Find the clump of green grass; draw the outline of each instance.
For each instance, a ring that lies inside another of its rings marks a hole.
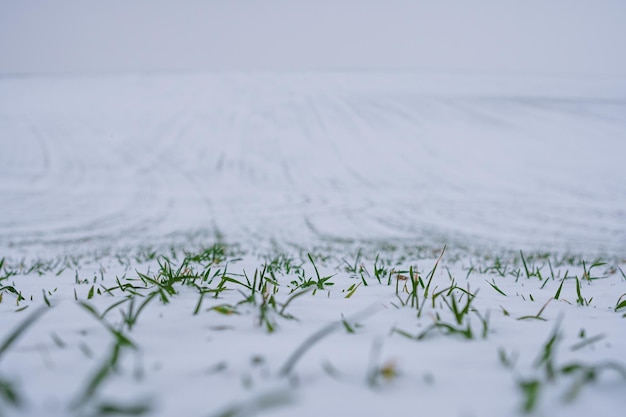
[[[583,269],[582,281],[583,280],[589,281],[601,279],[608,277],[606,275],[602,275],[594,276],[591,271],[595,268],[606,265],[606,263],[605,262],[597,261],[593,262],[592,264],[588,269],[586,263],[583,259],[582,263]]]
[[[476,335],[471,323],[470,314],[472,312],[477,316],[481,324],[481,329],[480,334],[482,338],[487,338],[489,331],[489,312],[484,316],[471,306],[478,292],[473,293],[455,286],[455,287],[445,290],[448,294],[443,296],[443,292],[438,293],[444,305],[448,308],[448,313],[453,317],[453,322],[448,322],[443,320],[438,312],[434,316],[434,322],[421,332],[415,335],[397,328],[392,329],[392,333],[396,333],[407,338],[419,341],[423,340],[435,331],[445,335],[458,335],[465,339],[470,340],[475,339]],[[460,296],[456,296],[456,292],[461,292]]]
[[[288,275],[292,273],[296,273],[300,271],[302,267],[303,263],[297,263],[294,258],[282,252],[266,260],[266,264],[269,272],[275,274],[279,273]]]
[[[213,245],[205,249],[198,253],[185,253],[185,258],[187,263],[197,263],[206,266],[214,265],[219,264],[225,261],[227,257],[228,247],[224,242],[218,242]]]
[[[540,281],[544,281],[541,272],[542,267],[537,266],[531,263],[531,259],[527,260],[522,251],[520,249],[520,255],[526,277],[530,279],[534,277],[538,278]]]
[[[314,268],[317,280],[314,282],[318,290],[324,290],[326,285],[327,286],[331,286],[335,284],[329,280],[335,275],[333,275],[322,277],[320,276],[319,271],[310,253],[307,254],[307,255]]]
[[[398,271],[396,279],[396,296],[399,300],[402,306],[409,306],[418,310],[418,317],[421,316],[425,302],[430,296],[434,306],[434,301],[442,292],[431,294],[431,285],[437,269],[446,250],[445,245],[433,267],[423,280],[417,269],[414,269],[412,265],[408,269],[408,277],[401,274],[403,271]],[[404,301],[399,294],[399,284],[400,280],[405,282],[403,290],[409,294]],[[410,289],[409,289],[406,282],[410,283]],[[420,296],[420,287],[421,288],[421,298]],[[423,301],[424,302],[420,302],[420,297]]]

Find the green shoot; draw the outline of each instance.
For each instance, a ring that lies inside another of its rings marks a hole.
[[[353,284],[348,288],[348,292],[345,298],[351,298],[354,294],[358,288],[361,284],[362,283],[357,283],[359,284]]]
[[[581,285],[580,281],[577,276],[576,279],[576,286],[577,300],[577,304],[581,305],[582,306],[589,306],[594,297],[587,299],[582,296],[581,289]]]
[[[495,284],[495,280],[492,279],[492,282],[487,281],[485,280],[492,288],[502,295],[506,297],[507,295]]]
[[[553,298],[556,300],[559,300],[563,285],[567,277],[567,273],[566,271],[565,277],[562,279],[560,284]]]
[[[522,251],[520,250],[521,259],[523,263],[524,268],[527,278],[530,279],[531,275],[531,273],[530,273],[524,256]]]
[[[531,413],[536,408],[539,398],[541,390],[542,384],[540,380],[534,379],[529,380],[521,380],[517,381],[518,387],[522,392],[524,397],[522,408],[523,413]]]
[[[551,302],[552,298],[551,298],[546,301],[546,302],[540,309],[536,315],[530,316],[523,316],[518,318],[517,320],[521,320],[534,319],[544,321],[546,321],[546,319],[541,317],[541,315],[549,303]]]

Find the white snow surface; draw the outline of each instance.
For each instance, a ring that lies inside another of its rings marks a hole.
[[[626,150],[626,78],[566,77],[354,72],[252,73],[5,78],[0,80],[0,213],[0,246],[10,254],[21,256],[101,248],[143,244],[156,246],[188,240],[190,235],[207,236],[219,231],[227,240],[253,247],[272,241],[305,246],[344,240],[433,244],[598,254],[620,255],[626,247],[626,171],[621,168]]]

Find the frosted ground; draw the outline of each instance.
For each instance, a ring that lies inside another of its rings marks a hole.
[[[456,4],[456,8],[397,0],[359,2],[303,2],[298,8],[282,2],[188,2],[182,7],[163,2],[121,10],[121,1],[90,7],[68,0],[55,7],[41,1],[39,15],[22,5],[1,6],[0,20],[0,156],[0,416],[100,416],[107,415],[208,416],[430,415],[445,416],[618,416],[626,406],[626,170],[626,63],[615,47],[626,37],[620,18],[625,10],[618,2],[549,2]]]

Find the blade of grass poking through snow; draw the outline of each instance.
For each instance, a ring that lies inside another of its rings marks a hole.
[[[320,279],[320,275],[316,265],[310,253],[307,253],[307,255],[314,268],[318,281],[318,283]]]
[[[412,338],[418,341],[423,340],[435,330],[437,330],[441,333],[445,335],[459,335],[463,337],[468,340],[472,340],[474,337],[469,321],[464,328],[460,326],[456,327],[453,325],[439,321],[437,321],[428,327],[418,335]]]
[[[619,298],[616,304],[615,311],[618,311],[619,309],[626,308],[626,298],[625,300],[621,300],[626,296],[626,294],[622,294]]]
[[[541,317],[541,315],[549,303],[551,302],[552,298],[551,298],[546,301],[546,302],[541,308],[536,315],[532,316],[522,316],[517,319],[518,320],[534,319],[538,320],[547,321],[546,319]]]
[[[120,331],[115,329],[105,320],[101,316],[94,307],[85,302],[79,301],[78,304],[80,306],[89,313],[109,331],[113,336],[117,342],[121,346],[127,346],[135,348],[136,347],[134,343]]]
[[[526,275],[528,279],[530,279],[531,273],[530,273],[528,268],[527,263],[524,256],[522,251],[520,249],[521,260],[522,260]]]
[[[279,310],[279,315],[285,317],[285,310],[290,303],[296,298],[301,296],[313,290],[311,289],[313,288],[307,288],[305,289],[295,293],[289,297],[283,305],[280,311]]]
[[[455,296],[451,290],[449,297],[451,301],[448,301],[445,296],[441,298],[448,307],[453,314],[458,325],[461,325],[465,316],[469,313],[471,304],[475,298],[479,291],[478,289],[474,294],[469,293],[469,292],[457,287],[456,289],[460,290],[464,293],[459,297],[458,302]],[[464,295],[466,295],[467,301],[465,307],[459,310],[459,303]]]
[[[352,297],[358,288],[361,284],[362,283],[357,283],[359,284],[353,284],[349,287],[348,292],[348,294],[344,297],[347,298],[347,299]]]
[[[577,303],[581,305],[584,305],[584,300],[581,293],[581,288],[580,281],[577,276],[576,279],[576,287],[577,299]]]
[[[279,376],[284,377],[288,376],[301,358],[310,348],[321,340],[335,331],[343,325],[343,318],[342,320],[333,322],[325,326],[307,338],[288,358],[284,364],[280,369]],[[352,322],[355,322],[365,318],[373,314],[379,310],[379,306],[375,305],[368,308],[352,316],[348,320]]]
[[[25,301],[25,300],[21,293],[12,286],[2,286],[4,287],[0,287],[0,294],[5,290],[16,295],[17,299],[17,300],[18,305],[20,301]]]
[[[132,298],[125,298],[121,300],[112,304],[112,305],[105,309],[100,316],[100,318],[103,318],[111,311],[116,307],[124,303],[129,301]]]
[[[87,298],[88,300],[92,298],[93,298],[94,294],[94,285],[92,285],[88,292]]]
[[[130,331],[137,321],[139,316],[143,310],[147,305],[158,293],[158,291],[154,291],[147,296],[140,305],[137,310],[134,309],[134,305],[135,297],[132,297],[130,301],[128,312],[122,311],[122,315],[125,323]]]
[[[225,315],[237,315],[241,314],[237,311],[237,307],[229,304],[221,304],[209,308],[205,311],[214,311],[220,314]]]
[[[71,410],[77,410],[88,404],[92,404],[100,387],[107,378],[109,378],[112,372],[116,371],[122,351],[126,349],[137,349],[135,344],[119,331],[115,329],[103,319],[100,316],[94,308],[85,302],[79,302],[79,304],[108,330],[114,338],[109,354],[95,371],[81,391],[70,404]]]
[[[377,254],[375,259],[373,269],[374,267],[374,274],[379,284],[383,283],[382,282],[381,279],[387,272],[385,266],[384,268],[384,263],[381,265],[378,264],[379,260],[380,254]]]
[[[25,319],[11,332],[9,334],[0,345],[0,362],[3,356],[10,347],[17,341],[19,337],[41,317],[47,310],[46,308],[40,307],[32,313]]]
[[[109,354],[91,376],[81,392],[75,398],[70,405],[70,409],[77,410],[95,401],[98,391],[102,385],[111,375],[116,369],[123,348],[131,347],[117,339],[112,347]],[[142,414],[150,410],[150,406],[144,402],[142,403],[124,406],[125,409],[133,409],[142,410]],[[112,403],[106,403],[102,404],[97,404],[96,407],[105,406],[110,406]]]
[[[544,281],[540,288],[542,290],[546,287],[547,283],[551,280],[547,279],[544,279],[546,280],[542,280]]]
[[[593,299],[593,297],[588,300],[582,296],[581,289],[581,285],[580,281],[578,277],[576,277],[576,286],[577,300],[577,304],[581,305],[582,306],[589,306],[591,302]]]
[[[194,316],[198,314],[201,308],[203,299],[205,295],[205,293],[204,291],[200,291],[200,295],[198,301],[194,310],[193,313]]]
[[[51,306],[51,304],[49,300],[46,295],[45,289],[42,289],[44,303],[50,308]]]
[[[444,247],[433,268],[429,273],[427,276],[428,283],[427,284],[424,291],[424,298],[427,298],[429,293],[429,289],[435,273],[438,266],[446,250],[447,246],[448,245],[444,245]]]
[[[554,299],[557,300],[560,298],[561,291],[564,283],[567,277],[567,273],[566,271],[564,278],[562,279],[560,284],[554,296]]]
[[[484,281],[486,282],[495,290],[499,293],[504,296],[507,296],[507,294],[506,294],[495,284],[495,280],[492,279],[492,282],[490,282],[486,280]]]
[[[419,309],[419,299],[418,294],[419,284],[421,280],[419,276],[418,272],[414,272],[412,265],[409,270],[409,277],[411,284],[411,291],[409,296],[411,301],[411,307],[416,307],[414,308]]]
[[[354,326],[349,323],[348,322],[342,314],[342,320],[341,320],[345,330],[346,330],[346,332],[350,334],[354,334],[355,332],[355,327],[357,326]]]
[[[314,268],[316,274],[317,280],[316,285],[318,290],[324,290],[324,285],[328,286],[332,286],[333,284],[332,282],[328,282],[333,276],[334,275],[324,277],[322,278],[319,273],[318,269],[310,253],[307,253],[307,255]],[[362,278],[364,283],[367,287],[367,284],[364,279],[362,276]]]
[[[521,380],[517,383],[519,388],[522,392],[524,396],[524,401],[522,407],[522,411],[527,414],[531,413],[535,409],[537,405],[542,386],[542,382],[536,379],[530,380]]]
[[[112,359],[109,357],[104,361],[89,380],[81,394],[77,396],[70,406],[70,408],[75,410],[81,407],[91,399],[104,381],[109,375],[112,369],[111,364]]]
[[[556,374],[555,366],[554,362],[556,345],[560,342],[561,338],[560,326],[562,319],[560,316],[557,323],[548,339],[543,346],[543,349],[541,353],[534,362],[534,368],[539,368],[544,365],[547,378],[550,381],[554,379]]]

